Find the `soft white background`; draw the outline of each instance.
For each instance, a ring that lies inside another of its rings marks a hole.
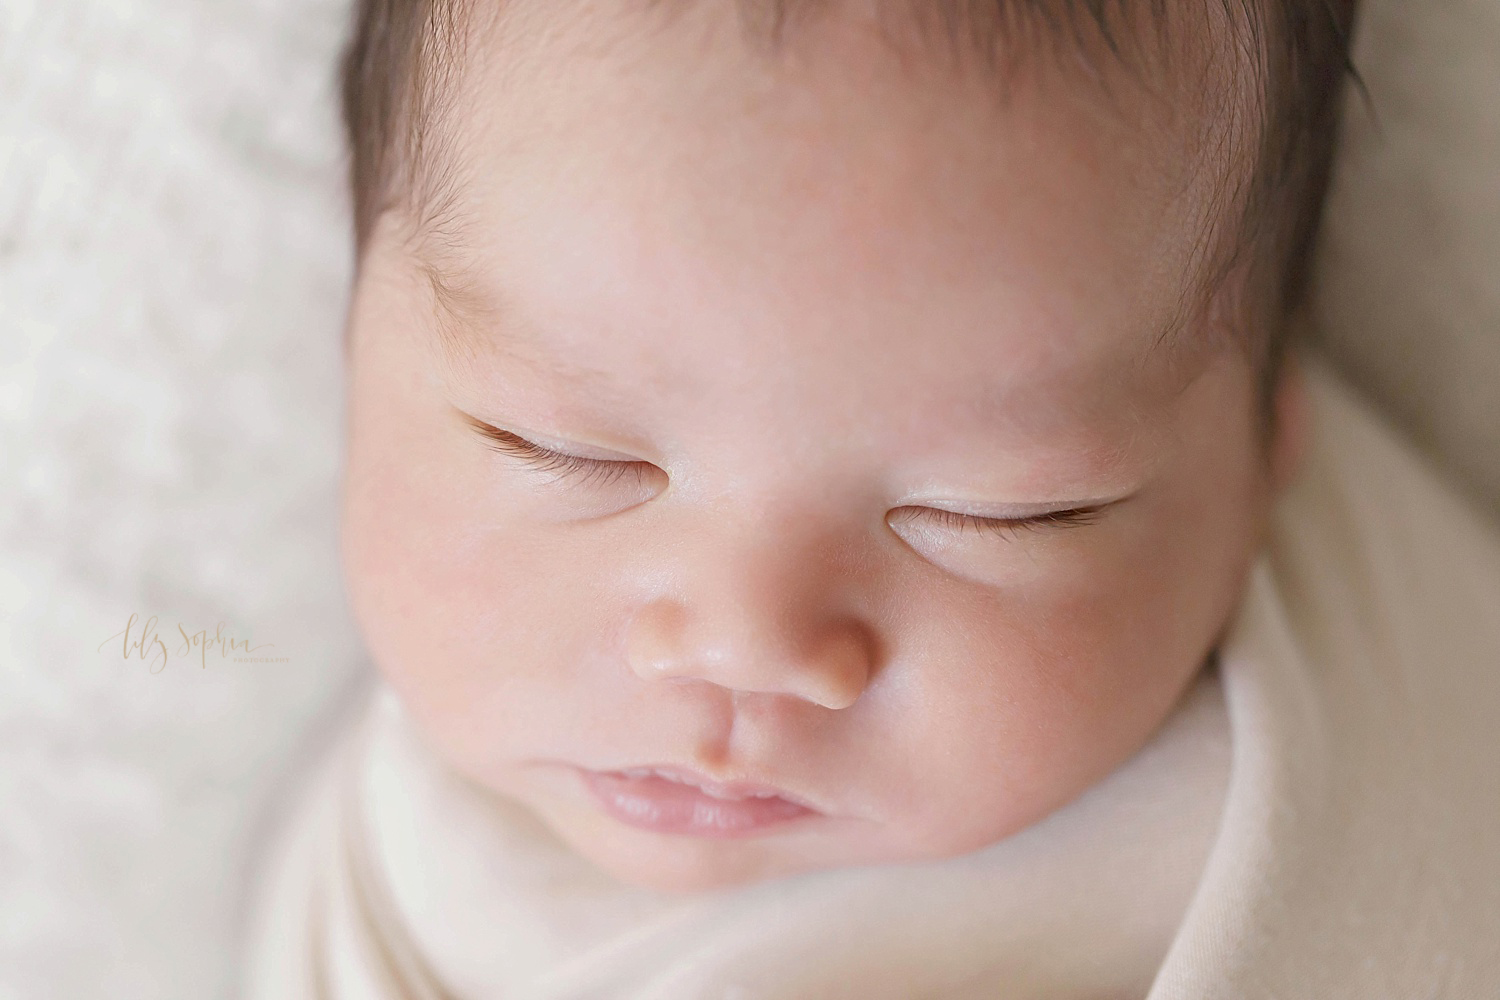
[[[241,886],[280,776],[322,729],[348,686],[367,676],[337,576],[335,510],[341,415],[339,333],[349,267],[333,69],[346,18],[341,0],[0,0],[0,1000],[193,1000],[231,996]],[[1334,354],[1479,501],[1500,510],[1500,16],[1500,0],[1381,0],[1370,5],[1358,51],[1383,121],[1355,116],[1330,220],[1321,318]],[[159,615],[170,646],[178,622],[272,644],[288,663],[193,662],[175,654],[159,672],[107,644],[132,613]]]
[[[334,503],[340,432],[339,327],[349,269],[331,64],[343,31],[344,3],[306,0],[0,0],[0,997],[4,1000],[199,1000],[230,995],[229,950],[254,811],[318,710],[361,664],[336,575]],[[100,642],[124,628],[130,612],[161,615],[164,632],[228,624],[240,637],[273,644],[289,663],[199,665],[174,655],[161,672]]]

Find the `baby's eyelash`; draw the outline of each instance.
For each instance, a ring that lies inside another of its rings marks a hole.
[[[938,508],[910,508],[914,512],[901,519],[906,520],[922,517],[934,519],[942,526],[956,529],[961,533],[967,530],[1007,537],[1013,537],[1022,532],[1084,525],[1095,521],[1103,510],[1103,506],[1096,506],[1054,511],[1023,518],[991,518],[965,514]]]
[[[601,486],[612,484],[633,470],[638,478],[643,477],[646,463],[599,460],[564,454],[547,449],[514,434],[470,418],[469,422],[493,450],[520,460],[536,470],[554,473],[554,482],[574,480],[580,483]]]
[[[556,482],[575,480],[582,484],[607,485],[634,471],[639,481],[644,475],[645,462],[627,462],[592,459],[552,451],[516,435],[468,417],[470,424],[493,450],[520,460],[536,470],[554,473]],[[938,508],[910,507],[900,521],[922,517],[932,518],[945,527],[1012,538],[1020,532],[1082,525],[1095,521],[1104,507],[1096,506],[1053,511],[1028,517],[1006,519],[975,516]]]

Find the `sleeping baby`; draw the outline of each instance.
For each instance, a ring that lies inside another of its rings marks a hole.
[[[348,422],[342,537],[347,592],[377,679],[289,810],[261,883],[247,968],[248,997],[786,1000],[790,998],[1471,997],[1500,995],[1500,796],[1490,735],[1500,703],[1500,539],[1294,340],[1335,133],[1352,12],[1343,1],[1213,0],[1203,3],[361,0],[343,69],[358,261],[346,335]]]

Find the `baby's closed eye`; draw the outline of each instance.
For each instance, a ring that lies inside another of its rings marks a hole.
[[[932,518],[940,526],[962,532],[971,530],[1010,538],[1019,532],[1071,527],[1094,523],[1109,504],[1100,504],[1091,506],[1054,510],[1023,517],[998,518],[978,516],[940,508],[913,506],[901,508],[903,513],[893,519],[893,523],[902,523],[920,517]]]
[[[633,473],[637,484],[643,481],[652,465],[642,461],[604,460],[562,453],[542,446],[520,436],[465,415],[467,420],[493,450],[516,459],[532,470],[554,474],[553,482],[600,487],[614,484],[624,477]]]
[[[626,477],[634,476],[634,485],[641,485],[655,465],[639,460],[610,460],[563,453],[465,414],[466,420],[491,449],[519,461],[527,468],[552,475],[551,483],[583,487],[602,488],[616,484]],[[921,519],[943,530],[963,534],[967,532],[1011,539],[1021,532],[1077,527],[1095,522],[1112,503],[1099,504],[1049,510],[1017,517],[988,517],[922,505],[908,505],[893,510],[890,522],[893,527]]]

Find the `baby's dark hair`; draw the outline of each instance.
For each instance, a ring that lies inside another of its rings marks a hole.
[[[1246,311],[1235,325],[1258,331],[1249,341],[1260,378],[1265,413],[1288,340],[1289,319],[1306,295],[1309,259],[1328,179],[1344,78],[1350,73],[1349,44],[1355,0],[1011,0],[886,0],[906,4],[925,36],[934,24],[955,49],[981,53],[991,69],[1013,68],[1019,59],[1048,49],[1098,79],[1104,60],[1143,69],[1170,46],[1142,47],[1142,37],[1166,41],[1169,27],[1188,11],[1220,14],[1232,33],[1231,45],[1252,78],[1247,102],[1225,99],[1204,109],[1215,118],[1200,143],[1205,159],[1242,159],[1244,164],[1218,164],[1224,180],[1199,249],[1197,290],[1217,289],[1232,272],[1243,273]],[[434,150],[444,113],[452,109],[452,97],[475,18],[501,15],[526,0],[355,0],[353,32],[341,64],[343,115],[349,146],[356,252],[362,258],[378,220],[392,208],[405,207],[414,218],[432,219],[444,185],[453,181]],[[753,39],[778,49],[788,20],[829,4],[832,0],[734,0]],[[701,0],[632,0],[642,8],[687,7]],[[546,16],[567,17],[568,4],[557,4]],[[1183,303],[1184,320],[1194,303]]]

